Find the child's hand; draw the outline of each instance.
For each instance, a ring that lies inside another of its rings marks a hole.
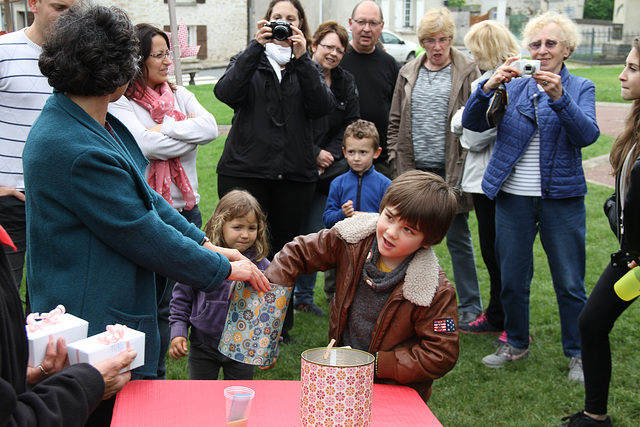
[[[353,216],[354,212],[353,205],[353,201],[349,200],[342,205],[342,209],[343,213],[346,218]]]
[[[184,337],[179,336],[172,339],[170,347],[169,352],[170,357],[177,360],[187,355],[188,352],[187,339]]]
[[[263,371],[266,371],[271,369],[274,368],[277,362],[277,357],[274,357],[273,360],[272,364],[265,366],[259,366],[259,369]]]

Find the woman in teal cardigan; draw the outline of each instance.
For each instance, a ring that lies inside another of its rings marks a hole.
[[[107,113],[107,105],[120,97],[137,70],[138,42],[133,26],[121,10],[96,6],[85,13],[79,5],[60,17],[44,46],[39,65],[54,91],[33,126],[24,149],[24,164],[26,187],[28,251],[27,278],[33,311],[47,311],[62,303],[69,312],[88,321],[90,335],[104,331],[106,325],[119,323],[146,333],[145,364],[134,372],[134,377],[156,377],[160,354],[156,307],[163,290],[156,287],[154,274],[158,273],[205,292],[214,291],[226,279],[250,281],[256,289],[267,290],[270,285],[256,266],[237,252],[215,247],[208,242],[203,232],[189,223],[145,183],[144,172],[147,161],[129,131],[114,117]]]

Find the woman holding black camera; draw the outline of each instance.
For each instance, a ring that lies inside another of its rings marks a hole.
[[[233,123],[217,168],[219,198],[235,187],[246,189],[257,198],[268,217],[269,226],[272,236],[272,254],[277,252],[298,234],[312,198],[318,174],[313,145],[313,135],[310,120],[329,114],[335,108],[335,99],[325,82],[321,67],[314,63],[307,51],[309,33],[304,11],[299,0],[272,0],[264,17],[257,23],[258,31],[245,50],[232,58],[226,71],[213,90],[217,98],[234,109]],[[278,37],[284,28],[288,28],[291,35],[283,40],[275,40],[274,35]]]
[[[587,189],[582,166],[581,149],[595,142],[599,135],[595,112],[595,86],[590,80],[570,74],[564,62],[575,50],[581,37],[574,22],[565,15],[554,12],[547,12],[530,20],[523,31],[523,46],[530,50],[532,59],[540,62],[540,68],[529,78],[519,78],[525,71],[514,67],[515,57],[510,58],[472,93],[463,114],[462,126],[473,131],[484,131],[489,128],[486,115],[489,102],[503,83],[510,99],[504,117],[498,120],[495,147],[483,178],[482,190],[491,199],[496,199],[496,249],[502,280],[501,300],[505,314],[506,341],[499,346],[496,352],[482,359],[486,367],[499,368],[512,361],[522,360],[529,354],[529,296],[533,272],[533,246],[538,231],[547,256],[557,297],[564,354],[569,360],[569,380],[583,381],[578,317],[586,301],[584,280],[586,253],[585,247],[586,213],[584,199]]]
[[[213,90],[217,98],[234,109],[232,126],[217,168],[219,198],[236,187],[247,190],[259,201],[267,217],[272,239],[271,246],[272,254],[277,253],[284,245],[298,235],[314,194],[318,173],[314,152],[311,120],[329,114],[335,107],[335,98],[325,83],[321,67],[314,62],[307,51],[309,29],[300,0],[272,0],[262,21],[258,21],[255,37],[244,51],[232,58],[226,71]],[[288,324],[283,330],[283,339],[288,340]],[[281,41],[281,33],[287,33],[291,34]],[[287,324],[293,321],[292,315],[287,315]]]

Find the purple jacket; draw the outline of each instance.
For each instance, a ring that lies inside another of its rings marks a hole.
[[[221,286],[213,292],[207,293],[201,292],[189,286],[176,282],[170,304],[170,315],[169,319],[171,331],[171,339],[178,336],[188,337],[187,332],[191,325],[190,342],[202,344],[217,348],[225,323],[228,310],[230,305],[229,292],[233,281],[225,280]],[[269,266],[270,262],[265,258],[258,262],[255,261],[255,256],[250,250],[244,255],[255,263],[259,269],[264,270]]]

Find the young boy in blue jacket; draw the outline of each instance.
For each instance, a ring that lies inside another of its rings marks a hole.
[[[372,122],[361,119],[353,123],[346,128],[343,139],[343,151],[351,170],[336,178],[331,184],[323,219],[326,227],[331,228],[337,222],[361,212],[378,212],[383,195],[391,182],[387,177],[376,171],[373,165],[374,159],[378,158],[382,150],[379,143],[379,135],[375,126]]]

